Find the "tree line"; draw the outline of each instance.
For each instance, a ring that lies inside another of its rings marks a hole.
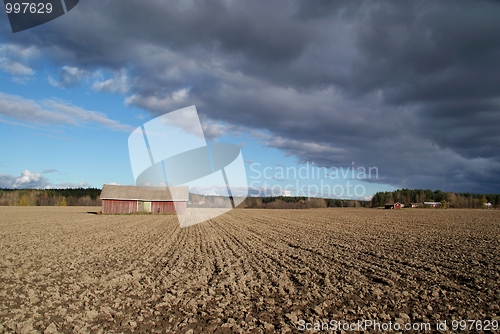
[[[239,204],[237,208],[249,208],[272,209],[298,209],[317,208],[340,207],[370,207],[370,201],[347,200],[323,198],[318,198],[298,196],[276,196],[274,197],[248,197]],[[189,206],[194,207],[221,207],[220,204],[222,204],[221,200],[224,200],[226,205],[230,206],[229,201],[227,196],[215,196],[189,193]]]
[[[276,197],[247,197],[244,202],[240,204],[239,208],[258,208],[281,209],[298,209],[317,208],[340,207],[370,207],[370,201],[347,200],[323,198],[304,197],[296,196],[278,196]]]
[[[74,189],[0,189],[0,206],[101,206],[101,201],[99,197],[102,189],[94,188],[76,188]]]
[[[433,191],[429,189],[425,190],[421,189],[400,189],[390,192],[377,192],[373,197],[371,203],[371,207],[381,207],[388,203],[398,202],[406,206],[412,203],[435,202],[440,202],[445,201],[448,207],[457,208],[482,208],[485,203],[491,203],[493,207],[500,207],[500,194],[485,194],[463,193],[443,192],[440,190]]]

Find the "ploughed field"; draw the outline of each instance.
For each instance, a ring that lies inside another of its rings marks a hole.
[[[211,220],[181,229],[175,217],[167,215],[98,215],[90,213],[101,208],[77,207],[0,207],[0,332],[90,333],[153,332],[195,333],[266,332],[297,332],[299,323],[323,323],[335,320],[352,323],[369,319],[380,322],[410,323],[461,320],[498,320],[500,315],[500,210],[411,209],[405,210],[355,209],[269,210],[235,210]]]

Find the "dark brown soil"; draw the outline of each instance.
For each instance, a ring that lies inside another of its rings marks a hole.
[[[356,209],[268,210],[235,210],[209,221],[181,229],[175,216],[136,215],[130,216],[91,214],[100,208],[76,207],[0,207],[0,332],[31,333],[134,333],[151,332],[166,333],[298,332],[298,322],[325,323],[334,320],[354,322],[370,319],[378,322],[409,323],[461,320],[500,320],[500,210],[413,209],[403,210]]]

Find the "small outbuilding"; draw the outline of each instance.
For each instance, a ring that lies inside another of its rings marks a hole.
[[[177,187],[143,187],[131,186],[109,185],[104,185],[100,197],[102,201],[102,214],[123,214],[139,212],[149,212],[154,214],[159,213],[185,213],[186,209],[186,204],[189,198],[189,187],[185,186]]]
[[[411,203],[410,202],[409,207],[414,208],[415,208],[425,205],[422,203]]]
[[[441,202],[425,202],[423,203],[425,207],[431,207],[435,208],[443,206]]]
[[[402,205],[398,202],[394,203],[391,203],[385,204],[385,209],[401,209],[402,207]]]
[[[489,201],[488,203],[484,203],[484,207],[489,208],[493,207],[492,206],[492,205]]]

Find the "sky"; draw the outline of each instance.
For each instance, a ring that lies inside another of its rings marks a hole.
[[[208,142],[228,142],[240,146],[253,194],[268,194],[273,186],[291,189],[295,195],[303,185],[338,187],[336,192],[324,188],[317,196],[368,199],[376,192],[408,187],[457,192],[500,193],[500,38],[500,3],[496,1],[307,1],[303,0],[263,1],[110,1],[82,0],[73,10],[51,22],[13,34],[6,13],[0,24],[0,188],[41,188],[100,187],[104,184],[135,184],[128,153],[127,140],[132,131],[146,122],[166,113],[192,105],[196,106]],[[307,168],[312,171],[322,167],[320,178],[281,175],[281,170]],[[377,175],[358,177],[358,171],[377,170]],[[347,181],[359,190],[357,194],[347,195]]]

